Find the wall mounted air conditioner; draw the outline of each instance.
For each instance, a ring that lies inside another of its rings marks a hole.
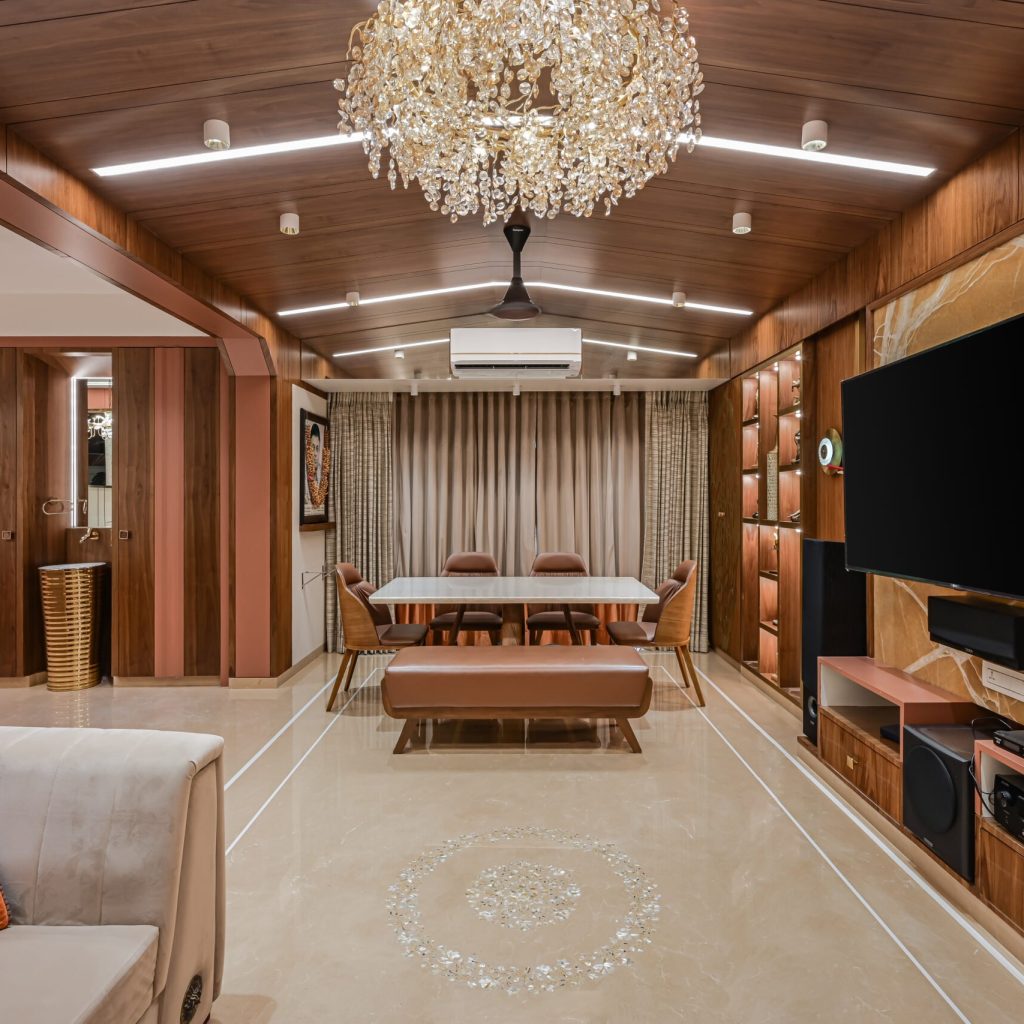
[[[527,378],[556,379],[578,377],[581,371],[582,341],[580,329],[566,328],[456,328],[450,332],[450,360],[452,375],[458,378]]]

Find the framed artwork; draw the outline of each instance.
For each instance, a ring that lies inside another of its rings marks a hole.
[[[329,497],[332,450],[330,428],[327,419],[306,410],[300,410],[299,468],[301,501],[300,508],[300,525],[328,524],[329,519]]]

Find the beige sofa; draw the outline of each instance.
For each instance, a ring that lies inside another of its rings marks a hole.
[[[0,727],[0,877],[11,911],[12,926],[0,933],[0,1019],[22,1024],[174,1024],[206,1021],[220,988],[223,963],[225,890],[222,757],[223,739],[211,735],[135,730]]]

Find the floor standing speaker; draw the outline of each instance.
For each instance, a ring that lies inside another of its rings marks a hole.
[[[813,743],[817,744],[817,658],[827,655],[842,656],[863,655],[867,654],[866,577],[863,573],[846,571],[845,544],[839,542],[804,538],[802,548],[802,682],[803,732]]]

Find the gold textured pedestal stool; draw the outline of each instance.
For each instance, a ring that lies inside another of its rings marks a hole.
[[[48,690],[57,691],[79,690],[97,685],[100,681],[99,648],[100,602],[106,563],[94,562],[44,566],[39,568],[44,618]]]

